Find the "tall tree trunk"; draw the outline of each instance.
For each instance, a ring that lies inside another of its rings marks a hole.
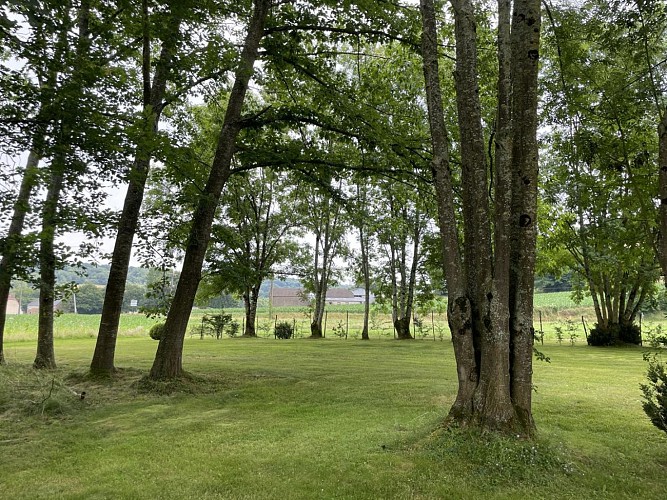
[[[511,395],[519,420],[520,427],[530,432],[535,428],[532,413],[532,364],[534,333],[533,323],[533,304],[537,225],[538,142],[537,137],[538,75],[541,21],[541,0],[515,0],[512,25],[513,141],[512,158],[514,177],[512,196],[513,200],[512,269],[510,293],[513,301],[510,311],[512,362],[511,381]]]
[[[144,40],[142,69],[144,84],[143,107],[143,134],[138,142],[133,165],[130,171],[128,188],[118,226],[95,349],[90,368],[91,373],[98,375],[110,375],[115,369],[114,363],[116,343],[134,236],[136,232],[153,150],[153,140],[157,132],[168,80],[176,48],[180,23],[180,18],[173,14],[170,20],[171,25],[169,32],[174,35],[166,37],[161,49],[152,85],[150,78],[150,43],[148,29],[147,1],[144,0]]]
[[[444,261],[449,294],[448,310],[459,376],[459,390],[448,419],[461,425],[530,435],[533,429],[530,401],[523,389],[531,387],[532,357],[532,282],[534,267],[534,190],[537,182],[536,118],[536,72],[534,83],[523,73],[526,59],[536,64],[538,53],[533,45],[525,49],[520,43],[539,39],[539,0],[536,17],[529,10],[536,5],[533,0],[516,3],[511,33],[508,29],[508,1],[499,1],[499,48],[500,66],[497,152],[501,157],[495,176],[495,255],[491,250],[490,206],[487,197],[487,171],[478,90],[476,32],[473,4],[470,0],[450,0],[454,10],[457,60],[455,78],[461,142],[465,255],[462,266],[455,227],[456,223],[451,176],[448,171],[448,155],[437,67],[437,33],[432,0],[421,0],[422,24],[422,50],[433,151],[433,168]],[[528,107],[518,114],[521,105],[514,98],[524,90],[529,95],[520,97]],[[518,24],[529,24],[535,31],[529,36]],[[523,157],[516,152],[519,144],[527,148]],[[514,127],[517,121],[525,118],[527,122]],[[508,47],[508,35],[511,41],[511,55]],[[508,63],[513,70],[508,78]]]
[[[29,154],[17,197],[14,203],[12,218],[3,244],[2,257],[0,261],[0,364],[5,364],[4,351],[4,330],[6,322],[6,309],[16,262],[17,253],[26,216],[29,210],[31,194],[38,182],[39,164],[40,156],[34,149]]]
[[[667,108],[665,108],[660,119],[658,128],[659,150],[658,162],[659,170],[659,192],[660,206],[659,210],[660,220],[660,246],[659,257],[665,284],[667,288]]]
[[[49,369],[56,367],[54,348],[54,334],[53,330],[54,316],[56,258],[54,250],[55,233],[57,224],[58,206],[63,185],[65,165],[62,158],[58,158],[54,163],[46,197],[42,211],[42,228],[39,238],[40,245],[39,254],[40,277],[38,330],[37,351],[33,366],[39,369],[45,368]]]
[[[435,189],[442,254],[448,293],[448,324],[451,329],[457,368],[458,388],[456,399],[449,413],[451,419],[457,421],[468,421],[472,415],[472,397],[478,382],[477,360],[475,351],[472,327],[472,311],[462,272],[463,264],[459,244],[458,227],[449,152],[449,141],[444,119],[444,111],[439,75],[437,27],[433,0],[420,0],[420,7],[422,18],[422,36],[421,45],[429,121],[433,155],[431,165]]]
[[[209,178],[201,196],[194,214],[181,273],[172,303],[166,320],[165,333],[159,343],[156,356],[149,375],[153,379],[175,378],[182,374],[182,349],[188,322],[201,276],[201,270],[210,238],[211,227],[221,192],[230,174],[230,166],[235,147],[236,139],[241,128],[241,114],[249,82],[254,72],[254,66],[263,34],[264,26],[271,4],[271,0],[255,0],[253,11],[239,64],[235,74],[235,81],[230,95]]]
[[[74,109],[68,109],[65,114],[60,116],[59,133],[55,140],[56,153],[51,166],[51,174],[42,213],[42,227],[39,239],[40,287],[37,352],[33,367],[38,368],[55,368],[56,364],[54,351],[53,338],[54,305],[55,299],[56,270],[55,239],[60,201],[68,168],[68,164],[72,134],[72,124],[75,120]],[[76,54],[83,65],[88,56],[89,46],[90,0],[81,0],[77,14],[78,37],[76,45]],[[67,33],[62,32],[60,43],[66,43]],[[71,108],[77,106],[75,101],[70,103]],[[85,87],[81,86],[77,90],[82,93]]]

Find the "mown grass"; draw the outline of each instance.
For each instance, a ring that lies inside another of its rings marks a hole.
[[[534,413],[539,432],[535,442],[466,433],[438,427],[455,395],[456,379],[451,342],[374,340],[370,342],[252,339],[185,339],[184,364],[191,375],[176,387],[148,387],[140,381],[152,362],[157,343],[145,338],[120,337],[116,364],[123,369],[113,382],[91,379],[85,374],[95,341],[87,338],[57,340],[59,369],[37,375],[27,367],[34,353],[30,342],[7,342],[8,365],[0,368],[0,489],[3,498],[171,498],[457,498],[625,498],[662,499],[667,489],[667,438],[652,426],[641,410],[639,388],[645,369],[641,348],[592,348],[582,345],[560,346],[548,340],[543,348],[551,363],[535,363]],[[55,384],[54,404],[41,403]],[[87,391],[83,401],[76,395]]]

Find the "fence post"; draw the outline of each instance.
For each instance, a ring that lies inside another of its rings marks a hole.
[[[349,311],[346,311],[346,337],[345,335],[346,341],[348,337],[349,325]]]

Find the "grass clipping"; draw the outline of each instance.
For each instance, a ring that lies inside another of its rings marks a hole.
[[[60,417],[79,410],[85,401],[85,391],[70,386],[59,371],[46,371],[36,370],[31,367],[18,365],[0,367],[0,416],[4,419],[12,419],[27,416],[45,416]]]

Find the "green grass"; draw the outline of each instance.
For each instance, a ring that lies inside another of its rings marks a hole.
[[[0,490],[2,498],[132,498],[276,498],[280,499],[347,498],[547,498],[662,499],[667,489],[667,437],[651,426],[641,409],[639,387],[645,371],[641,348],[591,348],[580,344],[559,346],[548,340],[543,349],[553,362],[535,365],[534,413],[540,435],[532,442],[437,429],[455,395],[456,379],[451,341],[396,342],[388,340],[362,341],[238,339],[186,339],[183,363],[192,376],[182,382],[174,393],[144,391],[138,381],[151,365],[157,343],[144,337],[119,337],[117,365],[123,368],[115,382],[91,380],[85,374],[95,342],[90,338],[65,338],[57,340],[58,371],[36,374],[27,367],[35,353],[32,342],[7,342],[8,365],[0,368]],[[87,392],[83,402],[73,393]]]

